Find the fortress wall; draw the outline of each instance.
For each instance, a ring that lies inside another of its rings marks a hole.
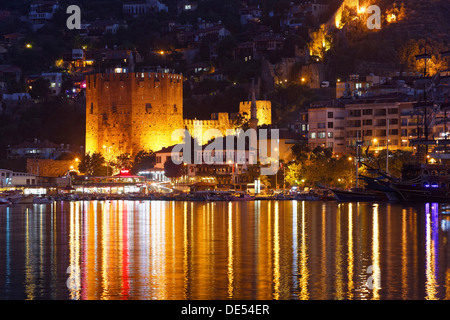
[[[172,141],[172,135],[175,130],[187,128],[192,136],[196,137],[201,143],[206,143],[211,137],[205,137],[206,130],[217,129],[225,136],[228,129],[235,129],[236,125],[230,119],[228,113],[218,113],[213,115],[211,120],[201,120],[183,119],[183,75],[154,73],[129,73],[125,74],[95,74],[87,77],[86,104],[86,153],[101,152],[109,162],[122,153],[128,153],[132,156],[141,150],[150,151],[156,151],[182,141]],[[271,101],[257,101],[259,125],[271,124]],[[240,106],[240,113],[246,112],[250,118],[250,102],[242,102]],[[195,132],[196,126],[201,126],[201,132]]]
[[[272,115],[271,102],[266,100],[257,100],[256,103],[257,108],[257,112],[258,126],[265,125],[271,125],[272,123]],[[251,101],[244,101],[246,102],[241,102],[239,108],[239,113],[249,120],[251,116]]]
[[[122,153],[134,154],[141,150],[157,150],[172,144],[171,137],[173,130],[182,128],[183,100],[182,75],[149,73],[129,73],[127,74],[99,74],[88,76],[87,81],[86,116],[86,152],[102,152],[107,157],[114,157]],[[107,147],[108,153],[104,152],[103,146]]]

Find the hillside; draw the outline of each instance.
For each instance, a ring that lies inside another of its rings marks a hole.
[[[392,72],[393,68],[397,70],[417,72],[422,70],[422,65],[413,61],[414,55],[424,52],[424,46],[436,56],[430,63],[431,72],[448,65],[446,60],[439,57],[439,53],[448,49],[450,41],[450,2],[445,0],[435,0],[431,1],[419,0],[405,0],[401,1],[374,1],[380,6],[382,14],[382,24],[380,30],[369,30],[366,25],[369,13],[359,13],[357,7],[348,7],[347,5],[354,5],[356,1],[342,1],[342,6],[335,13],[322,27],[327,33],[323,37],[313,38],[310,47],[317,49],[317,42],[321,50],[325,45],[330,48],[323,54],[329,77],[343,77],[354,72],[358,73],[373,72],[380,74]],[[365,5],[359,4],[360,8]],[[330,43],[326,43],[329,38]]]

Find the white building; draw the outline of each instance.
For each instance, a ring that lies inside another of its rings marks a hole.
[[[42,73],[41,77],[50,81],[50,89],[52,94],[55,95],[59,95],[59,94],[61,90],[63,80],[62,75],[62,73]]]
[[[161,12],[162,11],[168,12],[168,7],[164,4],[160,2],[157,0],[148,0],[144,1],[135,1],[123,4],[123,13],[131,15],[135,17],[140,15],[145,14],[151,11]]]
[[[46,23],[53,18],[54,15],[59,8],[58,1],[35,1],[30,4],[30,10],[28,16],[29,21],[33,24],[33,29],[36,30],[42,27]]]
[[[7,186],[11,178],[13,171],[5,169],[0,169],[0,188],[5,187]]]
[[[3,100],[6,101],[21,101],[30,100],[32,99],[30,95],[27,93],[13,93],[11,94],[3,94]]]
[[[36,185],[37,183],[37,177],[34,175],[26,173],[19,172],[15,172],[11,170],[4,169],[0,169],[0,187],[5,188],[17,187],[24,186],[29,186]]]
[[[239,9],[240,18],[241,24],[246,24],[250,22],[259,22],[262,17],[262,9],[260,9],[259,5],[255,6],[252,6]]]

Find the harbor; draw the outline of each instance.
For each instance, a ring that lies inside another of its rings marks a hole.
[[[93,200],[89,201],[56,201],[51,203],[0,206],[0,299],[95,300],[99,299],[146,300],[160,299],[173,300],[249,300],[368,300],[405,299],[409,300],[446,299],[450,293],[449,283],[450,215],[443,214],[444,206],[436,203],[392,203],[317,201],[174,201]]]

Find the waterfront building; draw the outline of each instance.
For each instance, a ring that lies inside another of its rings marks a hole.
[[[331,102],[318,102],[310,105],[308,109],[307,122],[308,131],[307,135],[309,148],[313,149],[317,146],[331,148],[334,153],[346,153],[345,128],[345,114],[346,114],[344,105]]]
[[[6,191],[17,190],[22,192],[27,195],[30,194],[38,195],[57,194],[63,190],[70,186],[71,179],[69,176],[59,177],[45,177],[23,172],[15,172],[11,170],[0,169],[0,191]]]
[[[73,188],[76,193],[81,194],[114,194],[145,193],[147,192],[147,178],[142,175],[132,175],[129,170],[123,169],[119,174],[112,176],[79,176],[73,183]]]
[[[420,128],[422,126],[421,121],[415,114],[417,103],[387,96],[389,97],[378,97],[345,101],[346,100],[324,102],[311,104],[308,110],[308,143],[311,148],[319,146],[332,148],[333,152],[339,154],[347,153],[355,150],[356,141],[361,141],[363,146],[368,147],[376,153],[388,147],[392,150],[403,149],[415,151],[414,147],[410,142],[418,137],[422,132]],[[443,139],[447,136],[448,130],[443,123],[434,120],[430,129],[430,138]],[[444,111],[438,111],[439,116]]]

